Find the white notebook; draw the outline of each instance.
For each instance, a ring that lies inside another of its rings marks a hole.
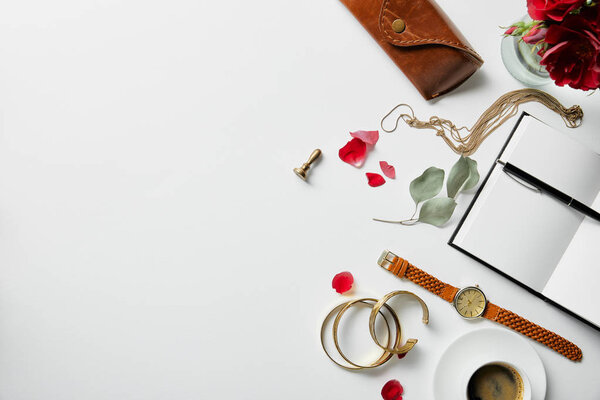
[[[596,327],[600,328],[600,309],[597,305],[600,280],[600,223],[576,211],[546,194],[537,193],[504,172],[501,165],[495,163],[451,239],[450,244],[524,286],[542,298],[548,299]],[[508,162],[596,210],[600,210],[600,155],[529,115],[523,114],[499,157],[501,161]]]

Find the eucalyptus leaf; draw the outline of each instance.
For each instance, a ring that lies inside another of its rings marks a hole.
[[[455,198],[457,194],[464,190],[470,189],[476,186],[480,178],[477,168],[477,162],[467,157],[461,156],[459,160],[455,163],[450,172],[447,183],[447,189],[448,197]]]
[[[469,163],[464,156],[461,156],[457,162],[452,167],[448,177],[447,186],[447,193],[449,198],[455,198],[458,193],[469,177],[470,173]]]
[[[480,177],[480,176],[477,169],[477,162],[474,160],[468,157],[466,157],[469,167],[469,177],[466,181],[461,189],[461,191],[468,190],[476,186],[479,181]]]
[[[424,173],[411,182],[409,188],[411,196],[417,205],[421,202],[432,198],[438,194],[442,190],[445,173],[443,170],[435,167],[431,167],[422,172]]]
[[[425,202],[421,208],[418,221],[436,226],[438,227],[444,225],[451,217],[457,204],[454,199],[450,198],[441,197],[431,199]]]

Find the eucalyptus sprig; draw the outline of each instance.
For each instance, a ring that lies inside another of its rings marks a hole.
[[[409,186],[409,191],[415,203],[415,209],[413,214],[409,219],[398,221],[392,221],[373,218],[376,221],[390,223],[396,223],[409,226],[420,222],[429,224],[440,227],[446,223],[451,217],[457,205],[455,199],[460,192],[471,189],[476,186],[480,178],[477,168],[477,162],[468,157],[461,156],[451,169],[446,183],[447,189],[447,197],[435,197],[442,191],[445,174],[444,170],[434,167],[430,167],[424,171],[421,175],[413,180]],[[418,211],[420,216],[415,218]],[[419,211],[419,204],[423,203],[421,207]]]

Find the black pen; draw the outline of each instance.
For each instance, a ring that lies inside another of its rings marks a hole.
[[[545,193],[551,196],[570,207],[583,214],[600,222],[600,213],[594,210],[570,196],[556,189],[508,162],[504,162],[498,159],[497,163],[503,166],[503,171],[509,175],[517,178],[532,186],[541,193]]]

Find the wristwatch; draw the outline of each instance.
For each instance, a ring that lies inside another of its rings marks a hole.
[[[466,319],[485,318],[501,324],[541,343],[573,361],[580,361],[582,357],[582,350],[573,343],[550,331],[488,301],[482,290],[477,286],[471,286],[460,289],[441,281],[418,268],[386,249],[380,256],[378,264],[400,278],[405,278],[419,285],[450,303],[452,303],[459,315]]]

